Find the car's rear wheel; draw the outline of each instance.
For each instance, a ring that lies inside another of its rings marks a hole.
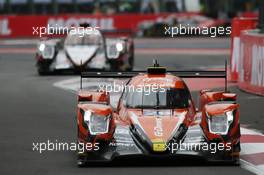
[[[86,162],[82,157],[81,159],[78,155],[77,164],[77,166],[81,168],[81,167],[85,167],[86,166]]]
[[[129,64],[126,70],[128,71],[132,71],[134,66],[134,57],[132,54],[129,58]]]
[[[77,151],[77,166],[80,167],[85,167],[86,166],[86,162],[85,159],[86,161],[86,157],[85,153],[84,153],[79,152],[79,150],[75,150]],[[78,139],[80,135],[78,124],[77,126],[77,137]],[[79,149],[79,142],[77,138],[77,141],[78,147]]]
[[[234,146],[233,151],[234,153],[238,153],[235,157],[234,155],[234,158],[233,165],[238,165],[236,166],[240,165],[239,151],[240,153],[241,147],[240,142],[239,142]]]
[[[128,67],[129,70],[127,71],[132,71],[134,66],[134,47],[132,46],[130,50],[133,52],[131,54],[128,61],[129,63],[129,69]]]

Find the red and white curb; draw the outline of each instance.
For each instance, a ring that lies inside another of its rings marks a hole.
[[[264,135],[258,131],[257,130],[249,129],[243,126],[242,128],[241,126],[241,154],[240,152],[241,167],[246,169],[256,174],[262,174],[264,175]],[[73,78],[65,80],[59,81],[53,84],[54,86],[71,92],[76,94],[80,87],[80,78]],[[86,89],[93,89],[97,87],[98,88],[100,83],[101,84],[110,84],[114,82],[117,84],[122,84],[123,80],[114,79],[100,80],[102,81],[88,79],[90,80],[88,81],[84,81],[83,84],[83,88]],[[191,86],[190,88],[191,90],[195,90],[195,91],[206,88],[205,85],[207,86],[205,82],[203,87],[201,86],[195,87],[196,82],[186,82]],[[118,101],[119,97],[117,97],[121,94],[111,94],[111,103],[114,104]],[[223,83],[222,81],[218,82],[216,81],[209,87],[211,88],[222,87]]]
[[[264,135],[261,133],[255,130],[245,128],[241,128],[241,134],[242,132],[241,141],[241,151],[240,155],[241,161],[241,166],[246,169],[254,173],[259,174],[264,174]]]

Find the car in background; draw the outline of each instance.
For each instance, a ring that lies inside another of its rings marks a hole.
[[[134,57],[134,46],[133,39],[127,36],[123,36],[109,35],[107,38],[107,33],[103,33],[98,30],[98,32],[94,32],[90,34],[76,33],[70,33],[65,37],[60,39],[48,38],[40,41],[37,46],[36,59],[37,63],[36,64],[39,75],[45,75],[49,74],[63,71],[68,70],[75,72],[95,70],[114,71],[127,71],[133,69]]]

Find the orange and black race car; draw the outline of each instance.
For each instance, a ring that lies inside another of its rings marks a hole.
[[[77,118],[78,130],[78,142],[81,146],[78,152],[78,166],[84,166],[87,162],[102,161],[110,161],[121,158],[128,157],[169,158],[174,158],[181,155],[196,156],[203,158],[208,161],[222,161],[236,164],[239,162],[240,144],[239,106],[236,102],[236,94],[228,92],[227,90],[221,91],[202,90],[200,93],[200,106],[196,108],[188,88],[182,78],[226,78],[226,71],[168,71],[163,67],[161,67],[155,62],[154,66],[148,68],[146,72],[141,71],[125,72],[83,72],[81,76],[81,85],[83,78],[130,78],[123,90],[116,109],[111,106],[109,92],[103,90],[97,91],[86,91],[81,89],[78,94]]]

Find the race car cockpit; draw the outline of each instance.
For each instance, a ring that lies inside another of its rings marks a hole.
[[[189,104],[190,97],[190,93],[187,89],[169,88],[164,88],[160,87],[157,91],[150,90],[146,90],[141,92],[135,92],[137,91],[132,92],[128,92],[124,97],[125,104],[127,108],[147,108],[154,109],[152,108],[161,109],[175,109],[188,108]]]
[[[72,45],[70,46],[78,45],[82,45],[97,46],[102,44],[103,42],[103,38],[100,32],[96,33],[94,33],[82,35],[81,33],[70,34],[66,37],[65,41],[65,45]]]

